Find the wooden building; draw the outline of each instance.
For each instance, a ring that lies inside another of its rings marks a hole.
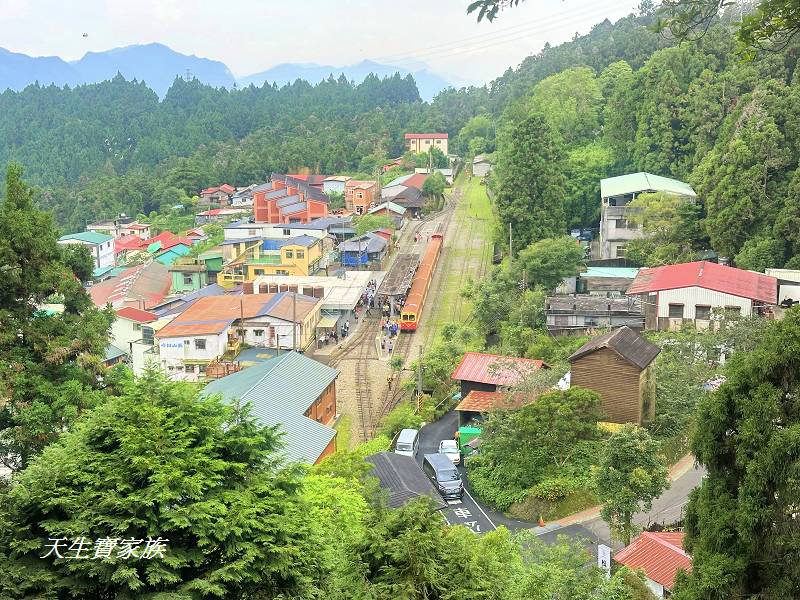
[[[601,410],[605,413],[607,422],[642,424],[653,419],[655,414],[655,386],[654,361],[661,349],[649,342],[629,327],[623,326],[589,341],[568,358],[571,364],[571,386],[580,387],[597,392],[601,398]]]

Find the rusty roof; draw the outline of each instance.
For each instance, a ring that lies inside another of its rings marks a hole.
[[[472,390],[467,395],[454,410],[484,413],[502,409],[514,409],[519,408],[536,400],[539,394],[525,393],[492,392]]]
[[[163,338],[221,333],[237,320],[266,316],[292,322],[294,311],[297,322],[301,322],[314,308],[320,300],[316,298],[296,294],[296,307],[293,307],[294,292],[281,292],[276,294],[266,294],[235,296],[211,296],[200,298],[157,333],[157,337]]]
[[[521,382],[532,372],[541,368],[550,368],[547,364],[540,360],[513,357],[473,352],[467,352],[451,376],[452,380],[463,380],[503,386],[512,386]]]
[[[684,532],[643,532],[637,539],[614,556],[615,561],[632,569],[641,569],[649,579],[655,581],[668,589],[672,588],[678,570],[692,571],[692,559],[683,549]]]

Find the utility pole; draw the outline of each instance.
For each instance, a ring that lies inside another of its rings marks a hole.
[[[297,293],[293,291],[292,302],[292,310],[293,332],[293,351],[297,351],[297,334],[296,311],[296,301]]]
[[[512,259],[512,226],[510,222],[509,224],[509,264],[511,263]]]
[[[421,409],[422,388],[423,384],[423,347],[421,344],[419,347],[419,353],[417,375],[417,410]]]

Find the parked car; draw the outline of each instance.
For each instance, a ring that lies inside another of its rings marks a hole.
[[[455,464],[458,465],[460,462],[460,452],[457,441],[450,439],[452,440],[442,440],[439,445],[438,453],[443,454]]]
[[[437,453],[435,454],[425,454],[423,462],[423,471],[434,484],[444,499],[462,499],[464,490],[458,469],[445,455]]]
[[[419,431],[415,429],[403,429],[398,436],[395,447],[395,453],[406,456],[413,457],[415,456],[419,445]]]

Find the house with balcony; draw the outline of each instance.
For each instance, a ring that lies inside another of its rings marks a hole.
[[[312,236],[303,235],[286,239],[264,239],[260,238],[239,240],[232,243],[223,242],[222,247],[227,259],[222,270],[217,277],[217,281],[223,285],[252,281],[256,276],[271,275],[284,275],[305,276],[314,275],[323,268],[323,240]]]
[[[223,207],[229,205],[231,196],[236,192],[236,188],[228,184],[223,184],[220,186],[211,187],[201,190],[198,205]]]
[[[226,295],[200,297],[155,334],[158,344],[159,364],[168,377],[175,380],[200,381],[205,378],[207,366],[225,359],[231,360],[238,355],[243,346],[303,351],[314,343],[321,305],[320,299],[289,292],[274,294],[244,295],[240,296]]]
[[[599,258],[604,259],[624,258],[628,243],[632,240],[640,238],[644,235],[641,226],[634,223],[631,219],[637,209],[628,205],[641,194],[659,192],[673,194],[689,202],[696,201],[696,193],[689,184],[673,179],[642,172],[601,179],[601,215],[599,245]]]
[[[172,276],[172,281],[171,294],[181,294],[198,290],[208,284],[207,268],[205,263],[199,259],[185,258],[179,258],[168,268]]]
[[[769,316],[773,314],[772,308],[778,304],[778,280],[771,276],[704,261],[697,261],[640,270],[627,292],[628,296],[638,297],[644,308],[646,329],[651,330],[678,330],[686,324],[692,324],[699,329],[706,329],[728,316],[736,317]]]

